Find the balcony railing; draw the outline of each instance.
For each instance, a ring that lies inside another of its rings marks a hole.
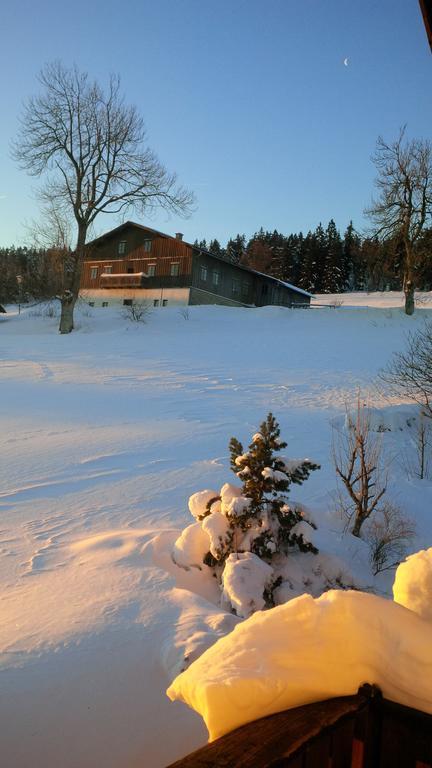
[[[138,273],[103,273],[100,277],[100,288],[140,288],[145,287],[146,275],[142,272]]]
[[[171,764],[168,768],[307,768],[432,768],[432,716],[382,698],[379,690],[373,686],[363,685],[357,695],[337,698],[303,706],[270,716],[242,726],[191,754]]]

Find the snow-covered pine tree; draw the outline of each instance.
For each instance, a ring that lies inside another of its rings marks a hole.
[[[241,497],[245,502],[241,507],[237,504],[236,514],[232,522],[233,527],[240,528],[243,532],[252,531],[249,550],[269,563],[276,553],[287,553],[290,547],[298,547],[301,551],[317,553],[317,549],[305,536],[305,527],[310,526],[315,529],[314,524],[306,519],[298,508],[289,505],[287,495],[291,483],[302,484],[319,465],[307,459],[290,460],[278,453],[288,445],[280,437],[280,429],[274,415],[270,412],[258,431],[253,437],[248,449],[245,453],[242,444],[234,437],[230,442],[231,468],[242,482]]]
[[[279,453],[287,446],[280,438],[280,427],[270,412],[245,452],[241,443],[235,437],[230,440],[231,467],[242,486],[225,483],[219,492],[207,489],[193,494],[189,500],[189,509],[196,522],[187,527],[175,542],[171,558],[176,564],[187,569],[194,567],[201,568],[200,562],[209,567],[211,572],[217,579],[221,589],[221,604],[231,608],[240,616],[246,617],[257,610],[274,605],[274,591],[283,581],[284,567],[290,552],[318,554],[311,537],[316,527],[300,507],[288,503],[287,495],[291,484],[302,484],[319,465],[307,459],[291,460]]]

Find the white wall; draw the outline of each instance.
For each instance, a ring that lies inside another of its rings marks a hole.
[[[164,288],[142,289],[136,289],[102,289],[84,290],[80,292],[80,298],[89,303],[94,301],[94,306],[102,306],[102,302],[108,302],[108,306],[123,306],[124,299],[132,299],[134,303],[148,303],[152,306],[156,299],[161,306],[163,300],[167,301],[167,306],[184,306],[189,304],[189,288]]]

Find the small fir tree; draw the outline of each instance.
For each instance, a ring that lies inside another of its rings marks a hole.
[[[307,459],[291,460],[279,453],[287,446],[281,439],[279,425],[270,412],[245,452],[239,440],[233,437],[230,442],[231,468],[242,485],[226,483],[218,492],[209,489],[195,493],[189,498],[189,509],[196,522],[185,529],[174,544],[173,559],[180,567],[199,567],[199,561],[210,567],[221,588],[221,604],[228,605],[240,615],[245,616],[260,608],[274,605],[274,589],[283,582],[283,568],[290,551],[318,554],[310,536],[316,527],[299,506],[288,504],[288,493],[291,483],[302,484],[319,465]]]
[[[231,469],[242,482],[241,497],[246,500],[241,513],[237,513],[231,523],[233,528],[239,528],[245,532],[254,528],[257,534],[251,542],[250,551],[269,562],[276,553],[287,553],[290,547],[296,547],[304,552],[318,552],[313,544],[304,538],[304,534],[299,528],[298,523],[305,523],[315,528],[314,524],[305,518],[302,512],[297,508],[288,504],[288,491],[291,483],[302,484],[319,465],[312,462],[308,459],[290,460],[277,454],[288,445],[280,439],[280,428],[272,413],[269,413],[265,421],[261,424],[259,432],[254,435],[247,451],[243,452],[243,446],[235,437],[230,440]]]

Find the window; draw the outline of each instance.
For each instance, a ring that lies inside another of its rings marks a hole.
[[[148,239],[144,241],[144,251],[146,252],[150,252],[151,250],[152,245],[152,241],[149,239]]]
[[[91,267],[90,274],[90,278],[92,279],[96,279],[98,275],[98,267]]]
[[[219,284],[220,279],[220,275],[219,271],[215,270],[214,269],[212,276],[212,281],[215,286],[218,286]]]
[[[133,300],[131,299],[124,299],[123,302],[123,306],[132,306],[133,302]]]
[[[170,275],[173,276],[178,276],[179,274],[179,264],[178,262],[176,263],[171,263],[170,268]]]
[[[239,280],[235,279],[233,279],[232,282],[232,294],[234,295],[238,295],[240,291],[240,285]]]
[[[132,267],[128,267],[127,269],[127,273],[134,273],[134,268]]]
[[[168,300],[167,299],[163,299],[162,304],[163,306],[167,306],[168,302]]]
[[[108,303],[107,301],[103,301],[102,303],[102,307],[108,307]]]
[[[89,303],[88,301],[88,306],[93,307],[95,306],[95,302],[94,301],[90,301]]]
[[[249,296],[249,290],[250,288],[249,283],[245,282],[243,282],[242,285],[242,297],[244,298],[248,298]]]
[[[118,254],[120,255],[125,254],[126,250],[126,241],[120,241],[118,245]]]
[[[202,281],[206,281],[207,279],[207,267],[205,266],[201,266],[200,271],[200,280]]]
[[[153,305],[154,307],[158,307],[159,305],[159,301],[158,299],[154,299],[153,301]]]
[[[110,264],[109,266],[105,266],[104,271],[105,274],[111,274],[112,272],[112,267]]]
[[[155,276],[156,266],[155,264],[150,264],[148,265],[147,266],[147,276],[150,277]]]

